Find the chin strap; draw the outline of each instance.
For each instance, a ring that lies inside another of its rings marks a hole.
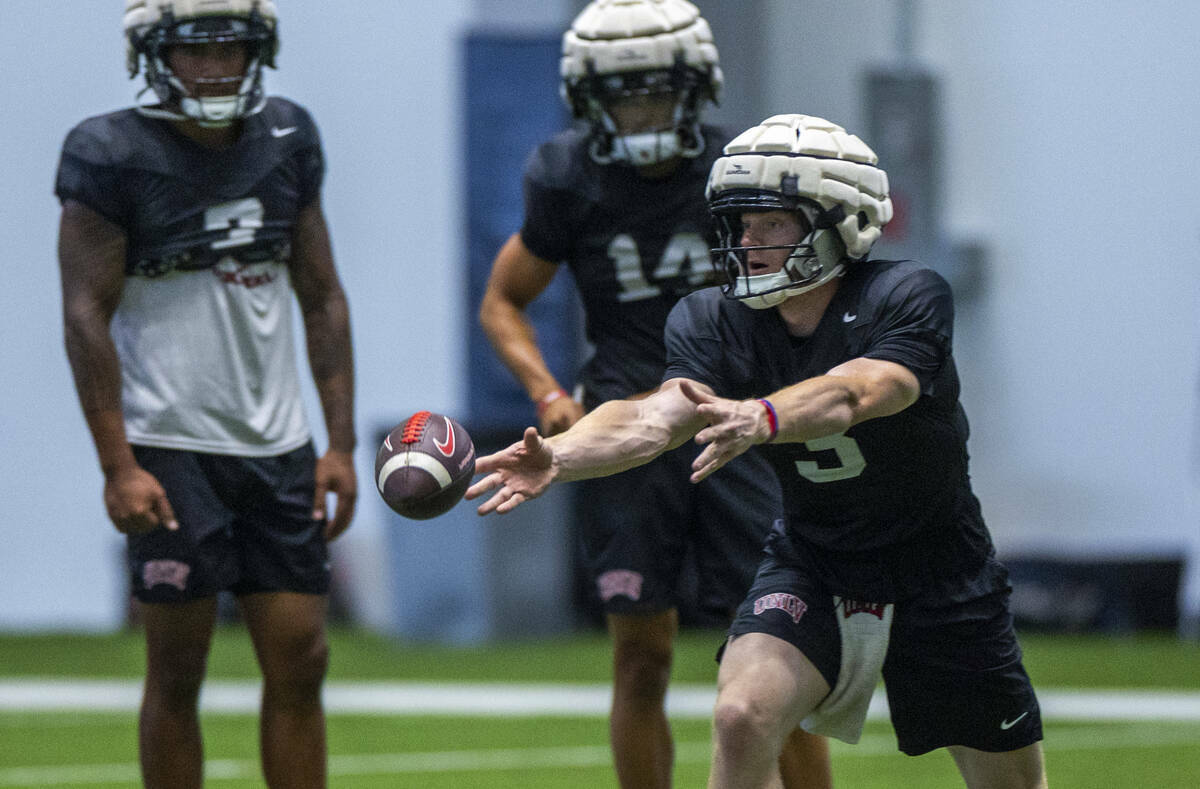
[[[702,154],[706,146],[698,121],[688,125],[684,124],[683,100],[676,103],[671,127],[625,135],[619,134],[615,123],[607,111],[599,110],[600,128],[594,135],[588,153],[597,164],[623,163],[638,167],[652,166],[677,157],[694,158]]]
[[[148,84],[140,90],[136,95],[135,100],[135,110],[140,114],[147,117],[170,120],[179,120],[184,121],[192,119],[180,112],[173,111],[168,109],[162,105],[155,105],[143,103],[142,99],[144,94],[152,90]]]
[[[135,96],[135,110],[144,116],[175,121],[193,121],[205,128],[225,128],[239,120],[260,112],[265,106],[267,98],[259,83],[261,71],[260,60],[252,59],[239,83],[237,93],[228,96],[198,97],[189,95],[183,84],[170,70],[161,59],[155,58],[153,62],[147,59],[147,69],[153,68],[153,74],[161,75],[165,80],[165,84],[157,78],[149,79],[147,84]],[[158,100],[157,104],[144,103],[142,96],[151,90]],[[169,108],[173,95],[181,96],[178,110]],[[249,106],[250,99],[255,99],[254,104]]]

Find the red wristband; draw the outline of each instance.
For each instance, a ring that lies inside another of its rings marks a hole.
[[[540,417],[549,405],[559,399],[569,396],[564,389],[560,388],[545,395],[536,402],[535,407],[537,416]]]
[[[774,407],[769,400],[760,397],[757,401],[763,406],[766,411],[768,424],[770,432],[767,443],[771,442],[776,438],[778,431],[778,417]]]

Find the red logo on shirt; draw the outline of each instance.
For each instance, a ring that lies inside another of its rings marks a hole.
[[[225,284],[240,285],[247,288],[254,288],[274,281],[277,275],[269,267],[262,264],[243,264],[227,258],[212,269],[213,273]]]

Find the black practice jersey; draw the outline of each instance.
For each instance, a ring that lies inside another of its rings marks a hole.
[[[667,326],[668,365],[663,379],[683,377],[710,385],[719,396],[741,399],[761,396],[823,373],[850,359],[865,357],[899,363],[915,373],[922,393],[914,404],[895,415],[864,421],[841,434],[802,443],[763,444],[758,447],[780,477],[788,530],[851,577],[858,562],[864,573],[896,575],[884,584],[870,583],[876,594],[887,596],[925,581],[909,576],[942,574],[979,563],[992,554],[991,543],[969,483],[967,464],[967,421],[959,403],[959,383],[951,352],[953,309],[950,288],[938,274],[913,262],[872,261],[851,265],[811,338],[792,337],[776,309],[753,310],[711,288],[687,297],[674,309]],[[863,584],[850,580],[848,587],[863,588]]]
[[[109,328],[121,363],[123,411],[131,443],[175,449],[252,456],[278,455],[302,445],[310,438],[295,361],[289,267],[292,239],[300,212],[318,199],[324,167],[316,128],[306,111],[285,99],[271,98],[262,111],[244,120],[237,142],[225,149],[207,149],[176,130],[169,121],[147,117],[131,109],[87,119],[70,132],[64,144],[56,185],[59,199],[79,201],[123,229],[126,237],[125,282]]]
[[[315,125],[305,109],[283,98],[271,97],[262,111],[245,119],[242,136],[231,148],[215,150],[201,146],[175,130],[171,123],[129,109],[87,119],[70,132],[64,144],[55,190],[60,200],[76,199],[125,230],[128,240],[126,275],[156,277],[170,272],[204,269],[230,258],[241,264],[288,260],[292,230],[298,212],[318,197],[325,166]]]
[[[665,359],[662,331],[671,308],[682,296],[714,281],[709,252],[716,240],[703,190],[711,167],[729,137],[713,127],[703,127],[706,149],[699,157],[683,160],[675,173],[664,179],[644,179],[630,166],[596,164],[589,156],[587,128],[580,126],[562,132],[535,150],[526,164],[524,179],[525,218],[520,237],[538,258],[570,266],[585,308],[586,335],[595,350],[580,376],[589,394],[589,405],[653,389],[660,381]]]

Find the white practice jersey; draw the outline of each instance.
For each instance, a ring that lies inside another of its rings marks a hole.
[[[211,268],[197,271],[177,271],[155,279],[129,277],[111,327],[122,365],[123,408],[130,443],[187,450],[248,456],[274,456],[302,446],[310,437],[298,380],[292,316],[292,294],[287,267],[278,263],[239,264],[228,258]]]

